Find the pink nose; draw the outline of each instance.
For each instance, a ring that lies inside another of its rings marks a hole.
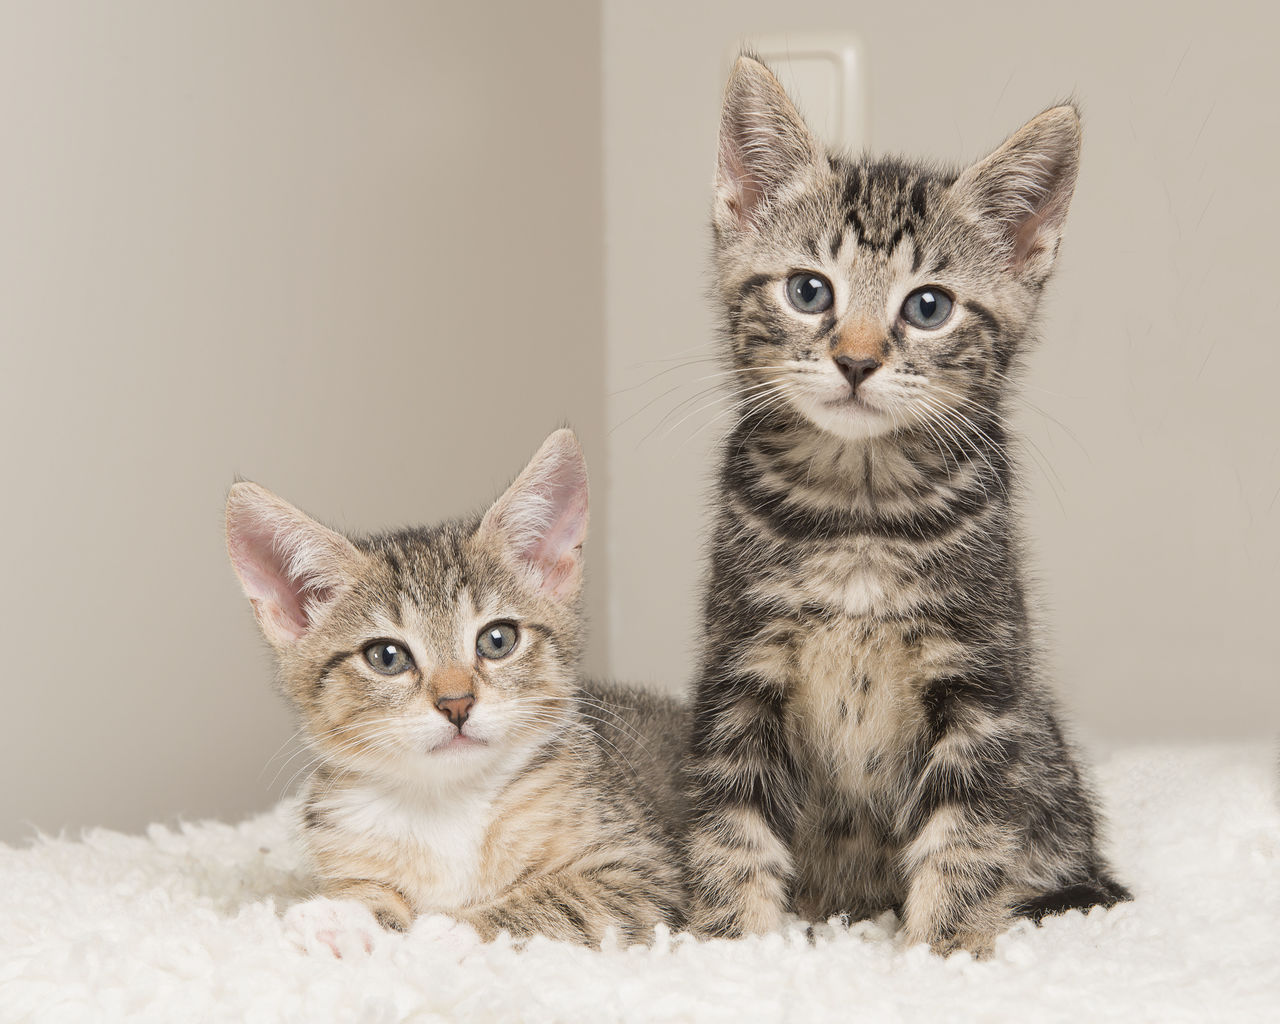
[[[467,694],[459,697],[441,698],[436,703],[437,709],[450,720],[455,727],[460,730],[469,717],[469,713],[475,702],[474,694]]]

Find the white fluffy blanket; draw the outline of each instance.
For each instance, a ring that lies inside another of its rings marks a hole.
[[[965,953],[944,961],[922,948],[902,948],[893,918],[830,930],[812,945],[796,932],[728,943],[664,937],[655,947],[593,951],[539,940],[520,952],[501,942],[485,947],[440,919],[422,919],[408,936],[380,936],[371,954],[337,960],[323,949],[303,952],[280,912],[304,890],[288,828],[288,806],[235,826],[212,822],[150,829],[144,837],[94,830],[79,841],[42,839],[24,850],[0,846],[0,1020],[9,1021],[697,1021],[1124,1021],[1129,1022],[1280,1021],[1280,812],[1277,808],[1274,751],[1257,746],[1130,751],[1106,760],[1098,774],[1112,824],[1111,845],[1118,874],[1134,888],[1138,901],[1110,912],[1072,913],[1035,928],[1024,922],[1000,940],[992,960],[974,963]]]

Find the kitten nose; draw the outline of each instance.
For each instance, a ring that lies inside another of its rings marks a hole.
[[[467,694],[459,697],[440,698],[436,703],[437,709],[448,718],[456,728],[460,730],[469,717],[469,713],[475,702],[474,694]]]
[[[855,392],[861,383],[874,372],[881,367],[882,363],[874,358],[857,358],[847,355],[841,355],[834,358],[837,366],[850,385],[851,390]]]

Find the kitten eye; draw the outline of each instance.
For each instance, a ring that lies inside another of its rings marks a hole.
[[[950,295],[936,287],[924,287],[911,292],[905,300],[901,310],[901,317],[914,327],[928,330],[935,329],[943,325],[950,317],[953,307],[953,301]]]
[[[477,638],[476,649],[479,656],[491,660],[503,659],[513,651],[519,639],[519,631],[514,623],[504,621],[491,623],[482,628]]]
[[[413,667],[414,661],[410,653],[403,645],[389,641],[377,641],[367,646],[363,652],[367,663],[379,673],[390,676],[398,675]]]
[[[795,309],[803,313],[816,314],[830,309],[834,300],[833,292],[830,282],[822,276],[811,272],[801,272],[793,275],[787,280],[786,291],[788,300]]]

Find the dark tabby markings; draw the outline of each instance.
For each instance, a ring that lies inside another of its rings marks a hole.
[[[587,943],[591,937],[586,920],[583,916],[569,900],[558,896],[551,896],[548,905],[559,913],[569,924],[577,934],[580,942]]]
[[[1038,925],[1044,917],[1065,913],[1071,910],[1086,911],[1094,906],[1109,908],[1121,902],[1132,900],[1132,894],[1123,886],[1103,874],[1095,879],[1070,885],[1019,903],[1013,910],[1016,915],[1029,918]]]
[[[922,694],[921,703],[928,729],[927,736],[930,744],[938,742],[961,711],[971,708],[989,715],[999,715],[1013,708],[1016,697],[1015,691],[1008,681],[997,677],[987,678],[976,676],[948,676],[936,680],[929,684]]]
[[[799,505],[787,504],[785,494],[761,491],[747,484],[742,495],[755,515],[763,519],[769,531],[778,539],[791,542],[816,540],[831,541],[861,535],[916,541],[933,540],[961,526],[987,506],[995,488],[991,485],[1003,486],[1003,479],[982,481],[989,490],[981,490],[977,484],[958,496],[954,505],[916,511],[894,518],[849,512],[812,512]],[[963,440],[952,440],[952,450],[965,455]]]
[[[846,806],[833,808],[822,818],[820,830],[829,841],[835,842],[865,834],[872,836],[879,843],[889,843],[894,839],[891,827],[876,814],[864,803],[851,808]]]
[[[957,873],[950,877],[947,903],[937,909],[933,928],[938,940],[950,940],[964,927],[966,920],[976,908],[993,900],[1003,885],[1007,876],[1003,866],[998,864],[982,864],[970,867],[963,874]]]
[[[909,200],[911,211],[917,221],[924,221],[926,214],[927,183],[919,179],[912,187]]]
[[[760,813],[772,833],[785,839],[793,834],[798,814],[796,803],[789,792],[796,768],[789,754],[779,758],[776,763],[766,764],[763,757],[747,760],[745,750],[739,750],[732,769],[713,774],[705,773],[699,776],[697,790],[701,807],[721,810],[735,807],[752,809]]]
[[[354,650],[344,650],[336,653],[326,660],[317,674],[313,688],[313,692],[319,692],[327,682],[329,676],[335,668],[361,652]]]
[[[890,163],[880,163],[868,166],[854,165],[845,167],[846,183],[843,193],[844,221],[857,232],[857,245],[887,256],[893,252],[906,236],[910,236],[913,243],[913,269],[918,270],[924,256],[918,241],[928,213],[928,182],[911,169]],[[909,195],[904,199],[901,192],[908,188]]]
[[[382,909],[375,911],[375,918],[382,927],[388,930],[398,932],[402,932],[406,931],[406,926],[397,915]]]
[[[998,320],[992,312],[983,305],[971,299],[964,299],[964,307],[974,314],[982,323],[984,329],[989,336],[996,337],[1000,335],[1000,325]]]
[[[821,828],[827,839],[831,841],[840,841],[854,836],[859,830],[861,822],[860,816],[846,810],[829,814],[822,822]]]
[[[967,752],[963,765],[948,761],[940,763],[927,762],[916,782],[911,803],[904,820],[906,836],[915,836],[939,809],[950,806],[960,807],[985,819],[998,817],[1009,798],[1006,767],[1015,762],[1018,752],[1018,740],[997,735],[974,745]]]
[[[757,274],[749,277],[738,287],[738,295],[740,300],[743,300],[752,293],[773,280],[772,276],[767,274]]]

